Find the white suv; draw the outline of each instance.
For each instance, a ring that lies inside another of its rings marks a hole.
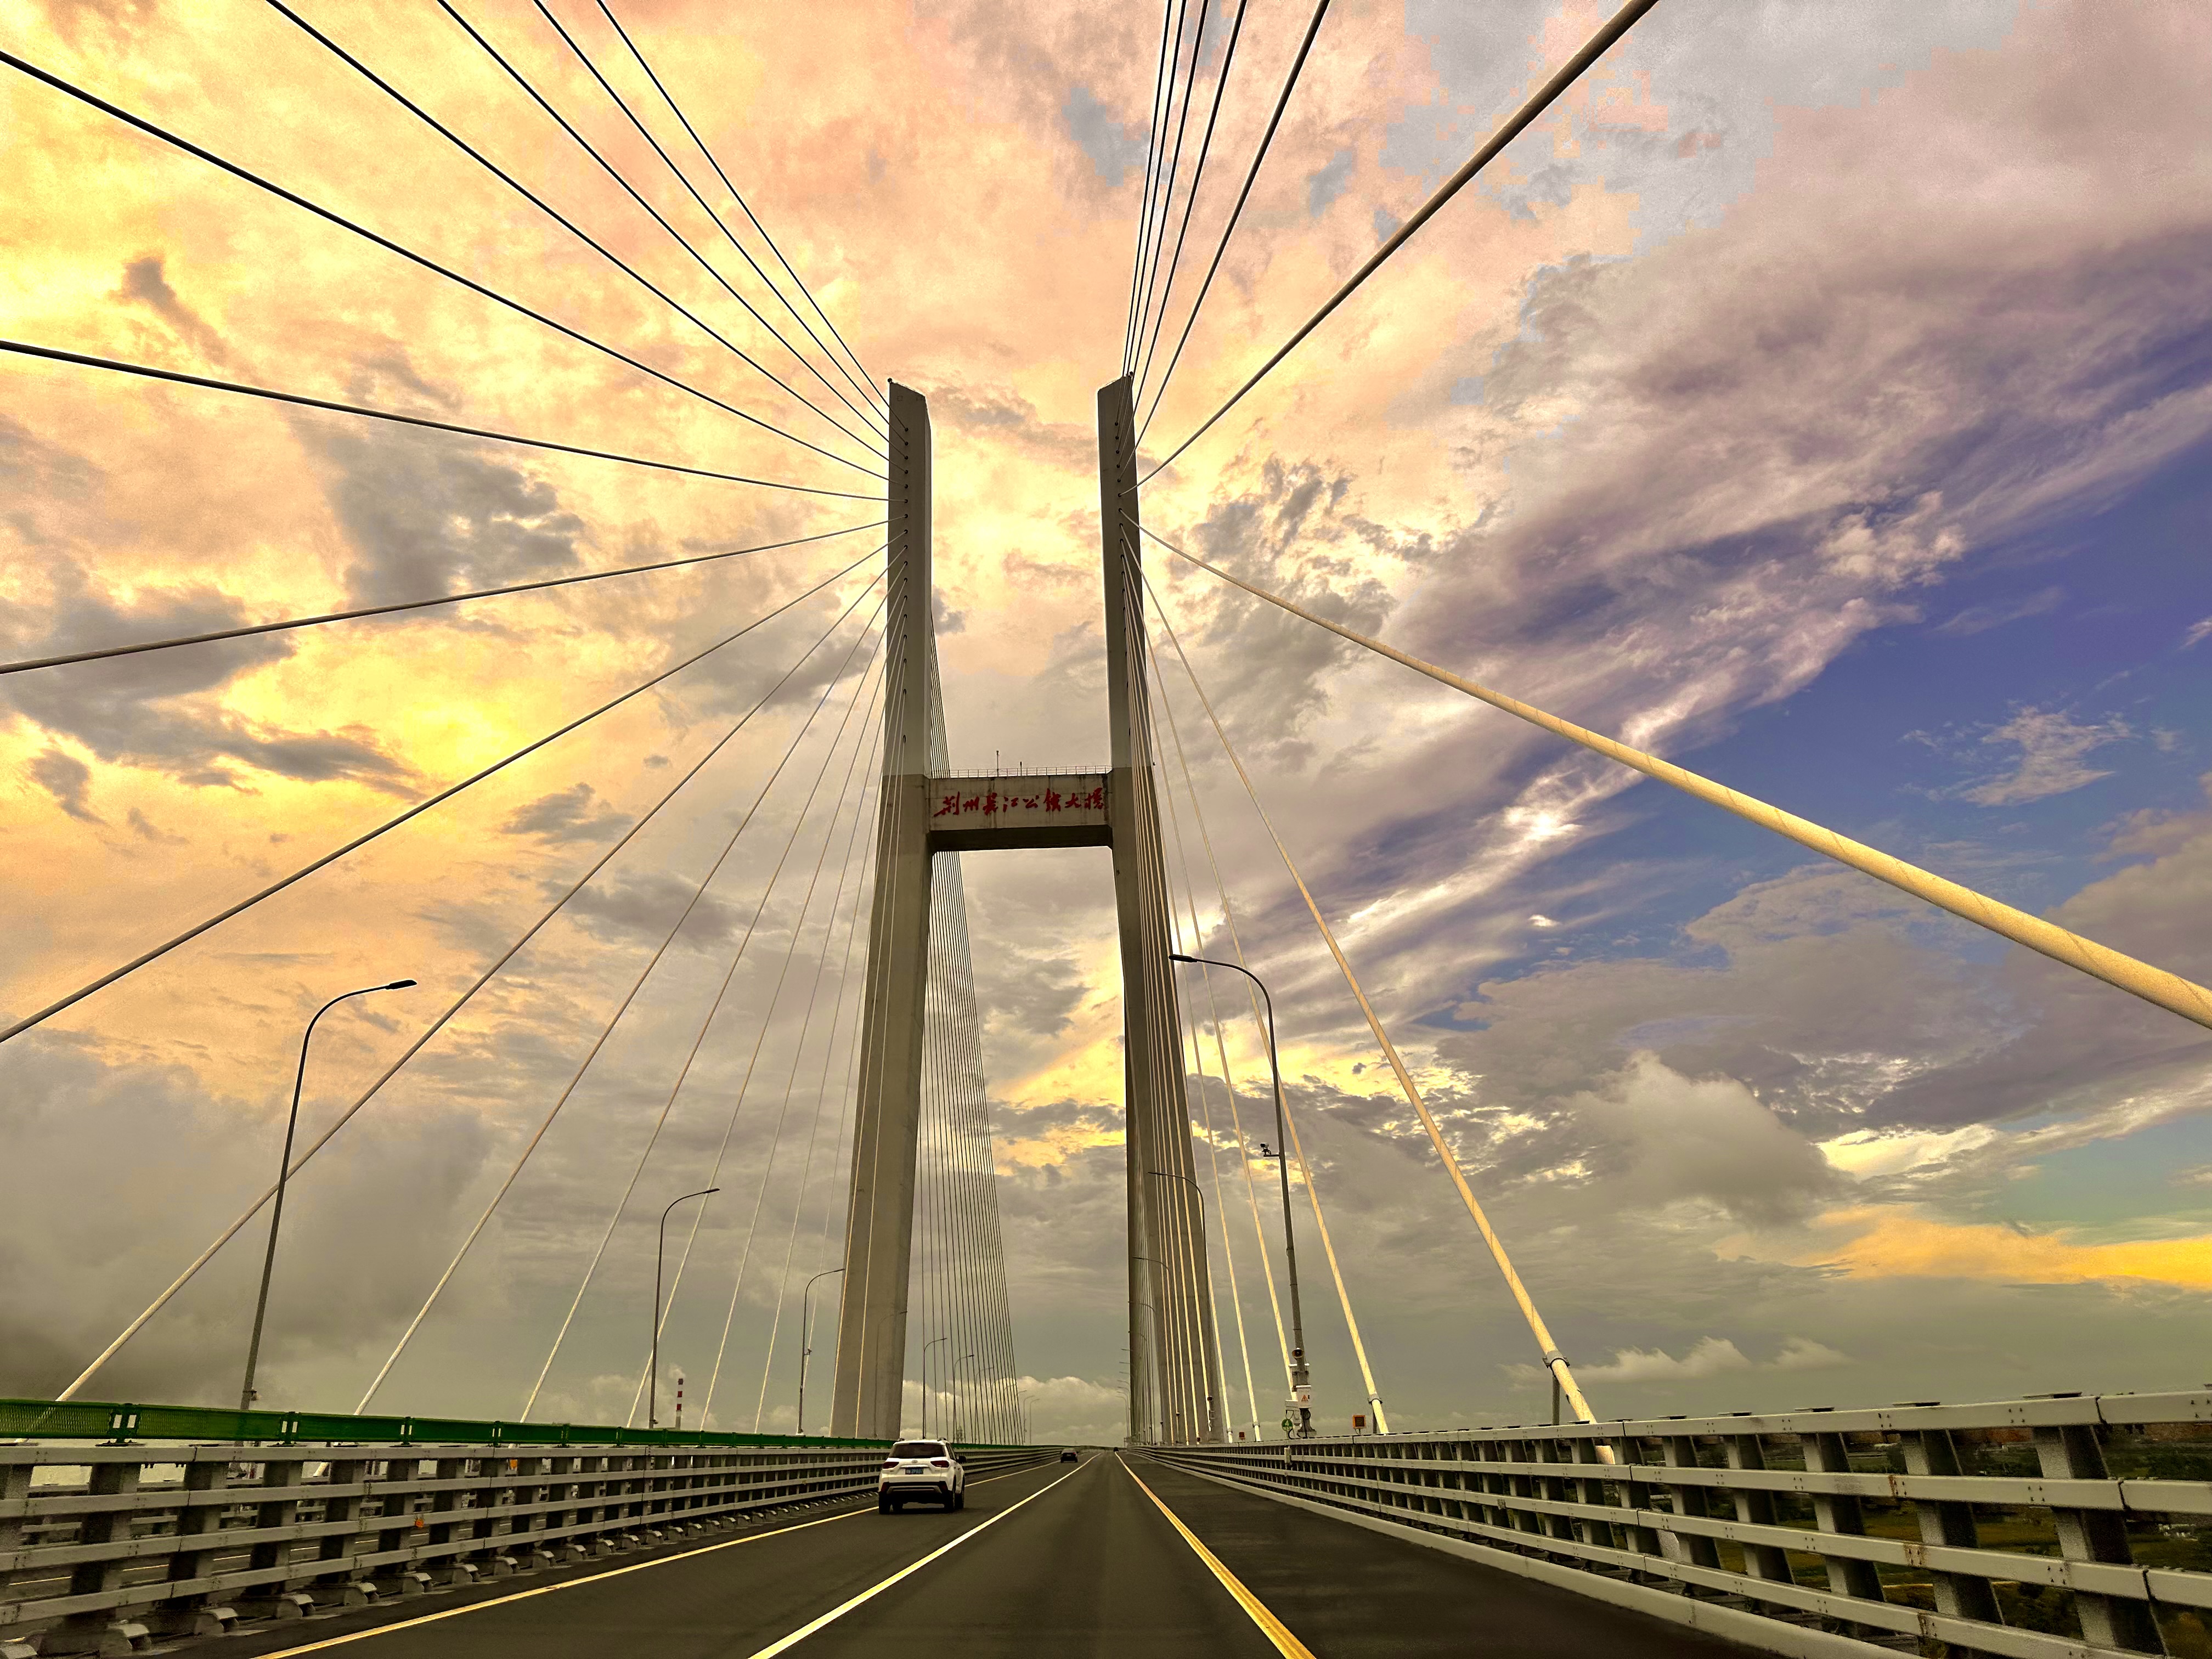
[[[928,1501],[941,1504],[948,1511],[964,1509],[965,1470],[963,1461],[943,1440],[903,1440],[895,1443],[885,1457],[878,1479],[878,1510],[884,1514],[898,1510],[908,1501]]]

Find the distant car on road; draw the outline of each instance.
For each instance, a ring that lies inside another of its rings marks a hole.
[[[1074,1448],[1063,1449],[1060,1455],[1060,1462],[1079,1462],[1079,1453]]]
[[[884,1514],[902,1510],[907,1502],[935,1502],[949,1511],[964,1509],[965,1468],[962,1460],[945,1442],[936,1440],[896,1441],[885,1457],[878,1477],[878,1510]]]

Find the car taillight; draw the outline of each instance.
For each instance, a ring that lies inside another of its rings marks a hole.
[[[951,1467],[949,1460],[939,1458],[929,1460],[932,1467],[939,1468],[947,1468]]]
[[[899,1465],[899,1460],[893,1458],[884,1460],[882,1467],[885,1468],[896,1468]]]

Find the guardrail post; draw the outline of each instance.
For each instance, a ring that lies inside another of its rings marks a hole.
[[[353,1577],[348,1560],[352,1547],[353,1535],[349,1534],[324,1535],[318,1542],[317,1557],[346,1570],[318,1576],[314,1583],[346,1583]],[[322,1520],[326,1522],[351,1521],[359,1516],[362,1500],[357,1496],[326,1497],[322,1503]],[[326,1486],[335,1488],[359,1484],[368,1465],[363,1461],[348,1460],[327,1465]]]
[[[1722,1568],[1716,1542],[1712,1538],[1694,1533],[1668,1531],[1662,1537],[1666,1555],[1686,1565],[1718,1571]],[[1703,1486],[1665,1483],[1674,1514],[1705,1519],[1712,1515],[1712,1492]],[[1694,1469],[1700,1467],[1696,1437],[1685,1434],[1662,1437],[1666,1468]],[[1702,1587],[1685,1583],[1685,1594],[1696,1596]]]
[[[1784,1551],[1771,1545],[1741,1543],[1747,1576],[1768,1581],[1790,1582],[1792,1577]],[[1772,1492],[1740,1489],[1732,1492],[1735,1519],[1741,1522],[1769,1526],[1778,1524]],[[1730,1469],[1764,1470],[1766,1467],[1761,1437],[1753,1434],[1722,1437]]]
[[[2160,1655],[2166,1650],[2154,1614],[2148,1603],[2076,1589],[2074,1601],[2086,1641],[2093,1645]],[[2065,1559],[2133,1565],[2132,1550],[2126,1535],[2124,1511],[2053,1507],[2051,1512],[2062,1555]],[[2055,1480],[2109,1480],[2103,1449],[2103,1430],[2096,1425],[2034,1428],[2033,1439],[2044,1477]]]
[[[1989,1580],[1974,1575],[1936,1571],[1930,1573],[1937,1611],[1948,1616],[2001,1622],[1994,1592]],[[1978,1529],[1969,1502],[1913,1499],[1923,1543],[1968,1548],[1978,1547]],[[1958,1476],[1963,1473],[1954,1437],[1948,1430],[1899,1431],[1900,1447],[1908,1474]]]
[[[260,1486],[265,1489],[297,1488],[304,1473],[304,1459],[289,1458],[281,1460],[262,1460]],[[280,1540],[253,1544],[250,1548],[247,1567],[255,1572],[289,1568],[293,1547],[290,1540]],[[284,1528],[295,1525],[300,1504],[296,1498],[260,1503],[257,1507],[255,1524],[258,1529]],[[253,1584],[241,1599],[262,1604],[264,1609],[278,1605],[281,1598],[291,1587],[287,1577]]]
[[[414,1540],[414,1498],[402,1489],[402,1482],[411,1483],[420,1468],[412,1459],[386,1458],[378,1466],[382,1473],[369,1483],[379,1503],[380,1526],[373,1536],[374,1553],[386,1556],[410,1548]],[[381,1587],[395,1595],[404,1595],[409,1583],[420,1586],[421,1581],[407,1577],[419,1565],[411,1559],[383,1563],[374,1570],[374,1578]]]
[[[461,1506],[461,1492],[450,1488],[433,1493],[429,1508],[433,1516],[442,1517],[429,1523],[428,1542],[433,1548],[453,1542],[459,1521],[455,1518]],[[434,1478],[441,1484],[465,1479],[467,1460],[450,1457],[435,1460]]]
[[[177,1512],[174,1528],[178,1546],[169,1558],[165,1577],[169,1583],[189,1582],[204,1575],[214,1551],[191,1548],[185,1541],[219,1531],[223,1507],[216,1504],[188,1503]],[[222,1624],[209,1610],[210,1599],[204,1593],[192,1593],[164,1602],[149,1621],[161,1634],[209,1634],[208,1623]],[[220,1490],[228,1485],[229,1464],[226,1460],[208,1458],[185,1464],[181,1487],[187,1495]],[[0,1547],[4,1545],[5,1524],[0,1524]]]
[[[1885,1600],[1874,1562],[1824,1554],[1822,1559],[1831,1589],[1837,1594],[1877,1601]],[[1817,1528],[1823,1533],[1852,1536],[1866,1535],[1862,1502],[1856,1496],[1814,1493],[1810,1497]],[[1809,1472],[1850,1474],[1846,1438],[1839,1433],[1804,1433],[1799,1436],[1806,1468]]]
[[[100,1645],[100,1634],[118,1620],[113,1613],[106,1610],[70,1615],[46,1647],[51,1652],[89,1651]],[[69,1592],[72,1596],[100,1594],[117,1588],[123,1581],[128,1559],[81,1563],[71,1569]],[[137,1462],[102,1462],[91,1466],[88,1495],[119,1496],[137,1492],[143,1469]],[[130,1538],[131,1510],[123,1509],[96,1511],[82,1516],[78,1542],[88,1545],[104,1544]]]

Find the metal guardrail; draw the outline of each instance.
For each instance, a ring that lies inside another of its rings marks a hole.
[[[0,1443],[0,1655],[122,1654],[180,1636],[222,1634],[241,1620],[301,1618],[325,1608],[410,1597],[724,1529],[759,1513],[869,1496],[887,1443],[655,1432],[650,1443],[617,1443],[612,1431],[568,1430],[570,1439],[532,1443],[483,1436],[432,1444],[428,1419],[411,1419],[411,1437],[267,1436],[191,1444],[123,1441],[120,1431],[146,1436],[196,1408],[84,1406],[117,1439],[85,1444],[85,1420],[71,1422],[76,1442]],[[1000,1473],[1055,1455],[1031,1447],[962,1447],[972,1474]],[[0,1431],[24,1431],[11,1407],[52,1402],[0,1402]],[[205,1413],[210,1416],[307,1422],[289,1413]],[[49,1416],[34,1432],[61,1436]],[[106,1413],[133,1413],[125,1425]]]
[[[1782,1654],[1839,1658],[1888,1653],[2060,1659],[2143,1653],[2212,1656],[2212,1389],[2186,1393],[2038,1397],[1979,1405],[1932,1405],[1516,1427],[1218,1447],[1152,1448],[1150,1455],[1171,1466]]]

